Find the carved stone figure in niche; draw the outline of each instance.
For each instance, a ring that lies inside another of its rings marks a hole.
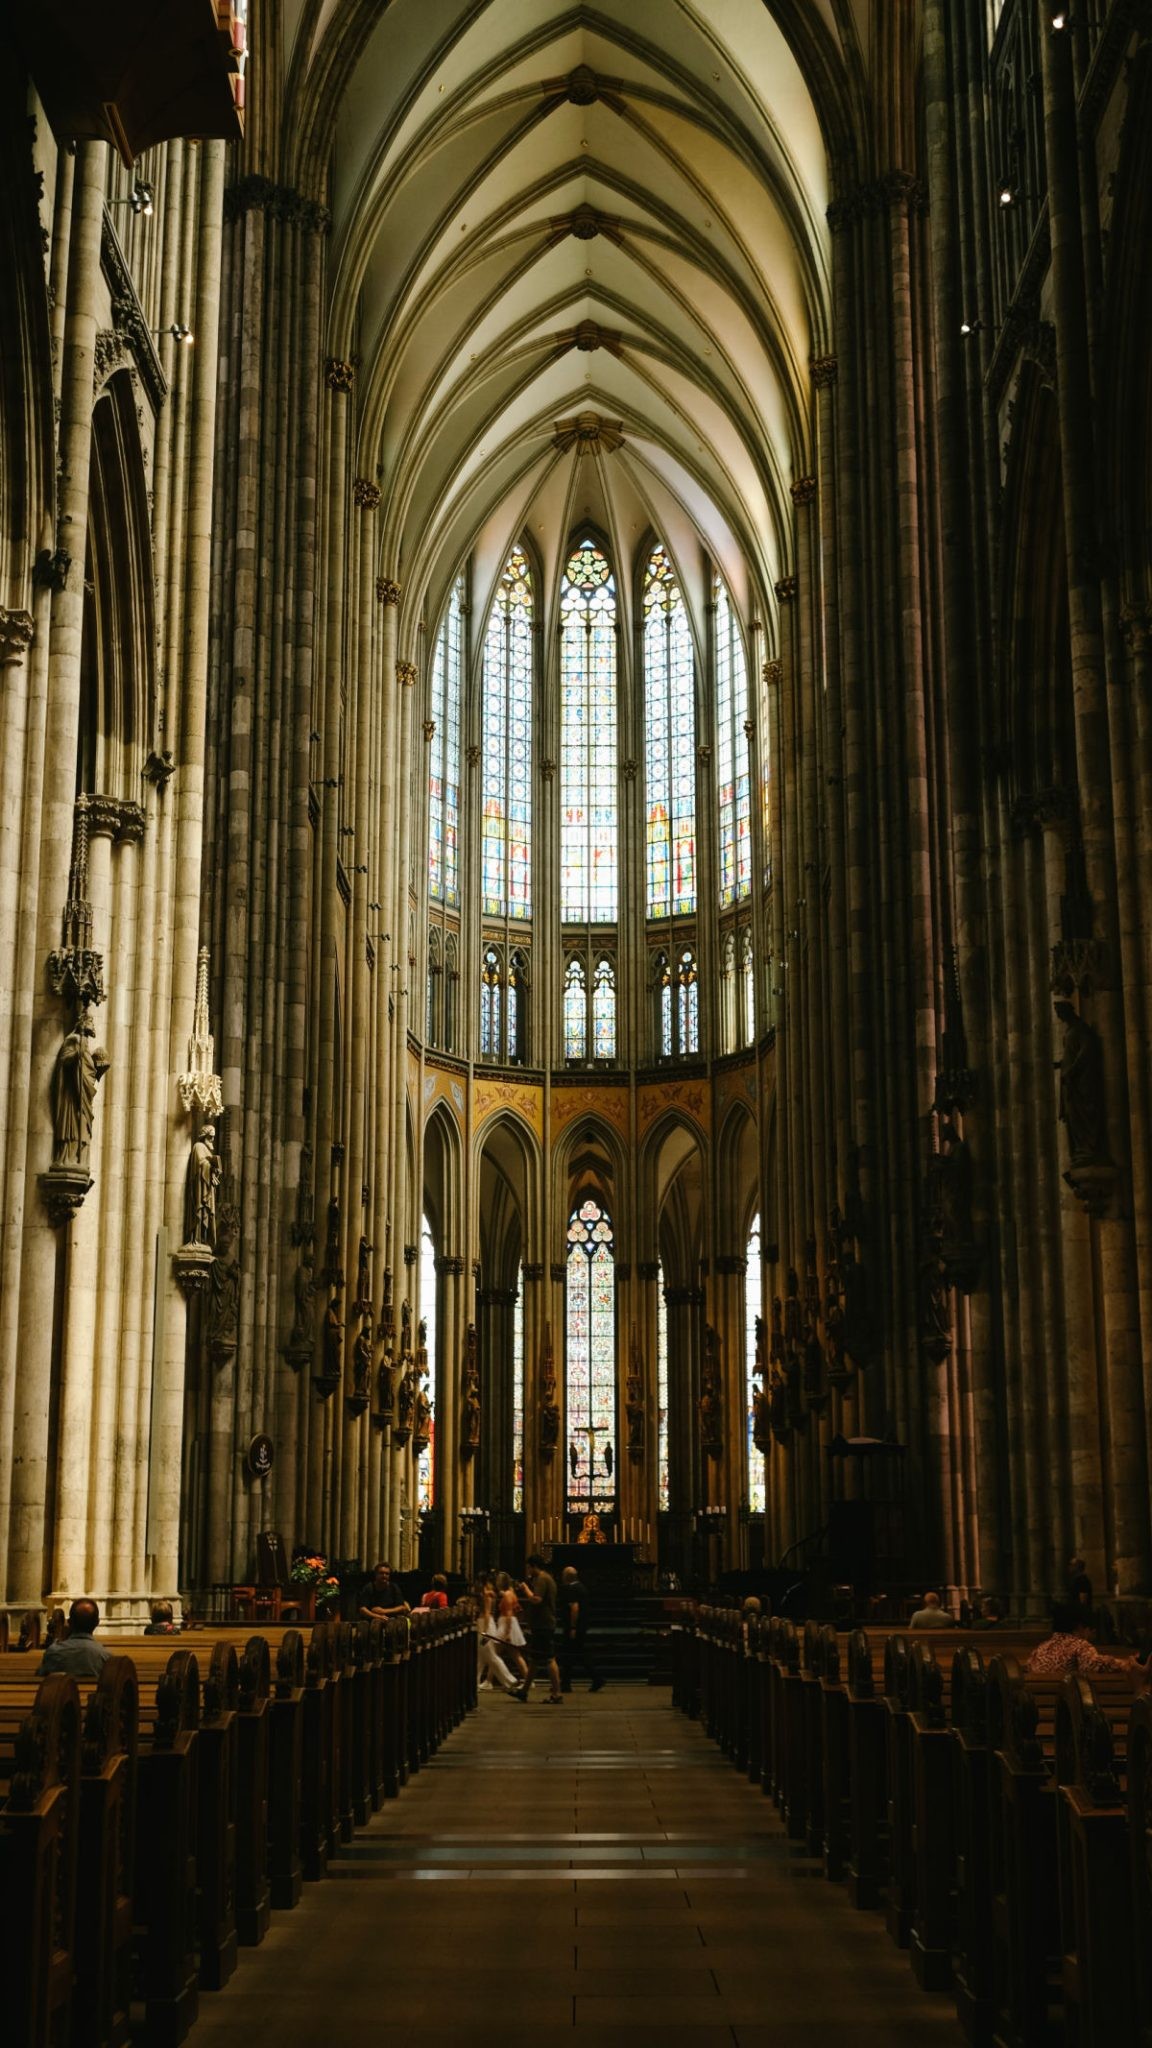
[[[289,1339],[289,1348],[296,1350],[310,1348],[312,1337],[312,1306],[316,1290],[313,1276],[311,1247],[306,1243],[302,1246],[300,1259],[293,1277],[294,1307],[294,1320]]]
[[[220,1363],[235,1351],[238,1338],[240,1284],[240,1271],[234,1248],[238,1226],[237,1214],[230,1204],[225,1204],[217,1225],[216,1240],[217,1255],[213,1260],[209,1277],[207,1333],[210,1349]]]
[[[334,1294],[330,1297],[325,1314],[323,1337],[323,1378],[334,1384],[339,1382],[342,1372],[342,1359],[344,1324],[339,1312],[339,1296]]]
[[[377,1332],[378,1339],[390,1354],[394,1349],[395,1327],[392,1294],[392,1277],[391,1270],[386,1268],[383,1277],[383,1300]]]
[[[947,1268],[937,1243],[930,1241],[920,1262],[919,1273],[919,1323],[921,1350],[925,1358],[936,1364],[942,1364],[951,1350],[951,1327]]]
[[[1065,1000],[1055,1002],[1054,1011],[1064,1030],[1059,1068],[1059,1114],[1067,1129],[1070,1164],[1074,1167],[1108,1164],[1102,1044],[1098,1032]]]
[[[187,1181],[186,1243],[214,1246],[216,1234],[216,1194],[222,1175],[222,1164],[215,1148],[215,1126],[208,1122],[192,1145]]]
[[[756,1450],[763,1455],[767,1453],[770,1446],[771,1420],[771,1406],[769,1396],[763,1386],[757,1386],[754,1392],[752,1404],[753,1418],[753,1440]]]
[[[539,1430],[540,1450],[544,1457],[551,1458],[558,1447],[561,1419],[559,1406],[553,1398],[546,1398],[541,1404]]]
[[[974,1235],[972,1218],[973,1174],[970,1149],[950,1118],[943,1117],[940,1124],[940,1150],[934,1163],[936,1220],[944,1248],[970,1245]]]
[[[371,1305],[371,1292],[370,1256],[372,1248],[365,1236],[361,1235],[359,1242],[358,1255],[356,1308],[361,1313]]]
[[[629,1399],[626,1405],[626,1414],[628,1429],[628,1452],[634,1459],[644,1451],[645,1413],[643,1405],[639,1400]]]
[[[790,1348],[800,1347],[803,1336],[803,1322],[802,1307],[799,1294],[799,1278],[795,1269],[790,1267],[787,1272],[786,1297],[784,1308],[784,1334],[786,1345]]]
[[[463,1454],[469,1457],[479,1447],[481,1423],[480,1388],[478,1356],[478,1340],[475,1325],[470,1323],[466,1331],[462,1373],[461,1447]]]
[[[872,1334],[867,1282],[865,1271],[850,1248],[845,1250],[842,1271],[844,1296],[843,1335],[845,1350],[857,1367],[864,1367],[870,1359],[872,1346]]]
[[[379,1415],[385,1419],[390,1419],[395,1411],[395,1388],[396,1370],[387,1355],[381,1360],[377,1374],[377,1396]]]
[[[373,1353],[370,1317],[361,1320],[361,1326],[353,1346],[352,1360],[354,1397],[366,1404],[370,1396]]]
[[[410,1353],[412,1348],[412,1314],[409,1301],[406,1297],[401,1306],[400,1339],[400,1349],[403,1354]]]
[[[787,1384],[782,1374],[773,1371],[769,1389],[769,1407],[772,1432],[780,1442],[786,1442],[791,1432]]]
[[[431,1402],[423,1383],[418,1383],[415,1396],[413,1431],[413,1444],[417,1451],[424,1451],[430,1442],[432,1421]]]
[[[410,1369],[405,1371],[400,1381],[396,1402],[396,1420],[393,1440],[401,1444],[406,1443],[410,1434],[415,1403],[414,1375]]]
[[[325,1259],[325,1277],[330,1285],[340,1288],[343,1284],[343,1271],[340,1264],[340,1241],[341,1221],[339,1200],[335,1196],[330,1199],[328,1207]]]
[[[92,1134],[96,1088],[111,1064],[104,1049],[93,1044],[95,1034],[89,1009],[85,1006],[59,1048],[53,1076],[52,1101],[54,1124],[53,1165],[87,1169]]]

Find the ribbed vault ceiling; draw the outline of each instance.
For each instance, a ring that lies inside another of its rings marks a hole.
[[[650,528],[668,540],[701,632],[707,554],[721,566],[744,617],[759,616],[774,640],[772,582],[789,569],[790,482],[809,471],[809,360],[828,350],[827,148],[798,62],[765,0],[485,0],[391,0],[360,33],[333,128],[331,349],[360,359],[361,468],[383,484],[381,568],[405,584],[405,616],[435,618],[463,557],[475,551],[474,603],[482,610],[513,539],[529,529],[552,586],[573,523],[592,520],[627,560]],[[340,36],[343,0],[305,9],[298,31],[322,71],[324,40]],[[852,10],[827,0],[828,26],[843,35]]]

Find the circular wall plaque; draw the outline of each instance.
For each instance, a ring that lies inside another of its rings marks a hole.
[[[266,1434],[258,1434],[250,1441],[245,1458],[246,1467],[251,1476],[259,1478],[267,1477],[273,1464],[274,1452],[273,1440]]]

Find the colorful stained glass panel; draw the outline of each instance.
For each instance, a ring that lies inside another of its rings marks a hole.
[[[571,1215],[568,1232],[566,1308],[566,1421],[568,1440],[568,1507],[570,1512],[612,1512],[616,1501],[616,1422],[615,1271],[612,1226],[597,1201],[587,1197]]]

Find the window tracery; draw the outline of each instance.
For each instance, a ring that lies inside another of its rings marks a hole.
[[[531,789],[532,751],[533,593],[530,566],[522,549],[515,547],[508,557],[491,611],[484,647],[482,706],[482,908],[485,916],[525,919],[531,917]]]
[[[720,577],[714,583],[714,644],[718,749],[717,756],[719,824],[719,900],[724,909],[751,893],[752,877],[751,804],[749,758],[747,669],[742,636],[726,585]]]
[[[616,1496],[616,1398],[614,1237],[610,1217],[591,1195],[574,1207],[568,1225],[565,1376],[568,1447],[568,1510],[573,1513],[614,1511]]]
[[[530,978],[530,956],[526,948],[518,947],[507,949],[492,940],[484,945],[481,962],[479,1050],[481,1059],[522,1065],[528,1058],[528,1022]]]
[[[615,922],[618,904],[617,677],[617,607],[615,581],[605,554],[591,538],[585,538],[571,551],[561,586],[561,919],[568,923]]]
[[[751,1224],[747,1245],[745,1281],[745,1365],[748,1498],[751,1512],[763,1514],[766,1509],[765,1459],[754,1443],[755,1410],[754,1400],[759,1384],[754,1374],[757,1363],[756,1324],[762,1313],[760,1218],[758,1212]]]
[[[646,907],[649,920],[694,913],[696,907],[695,778],[696,745],[693,650],[686,606],[665,548],[659,544],[649,557],[643,589],[643,644],[645,725]]]
[[[460,715],[463,660],[464,580],[461,574],[454,586],[437,636],[432,671],[430,715],[433,727],[430,752],[429,787],[429,892],[431,899],[452,907],[459,904],[459,876],[458,853],[460,801]]]

